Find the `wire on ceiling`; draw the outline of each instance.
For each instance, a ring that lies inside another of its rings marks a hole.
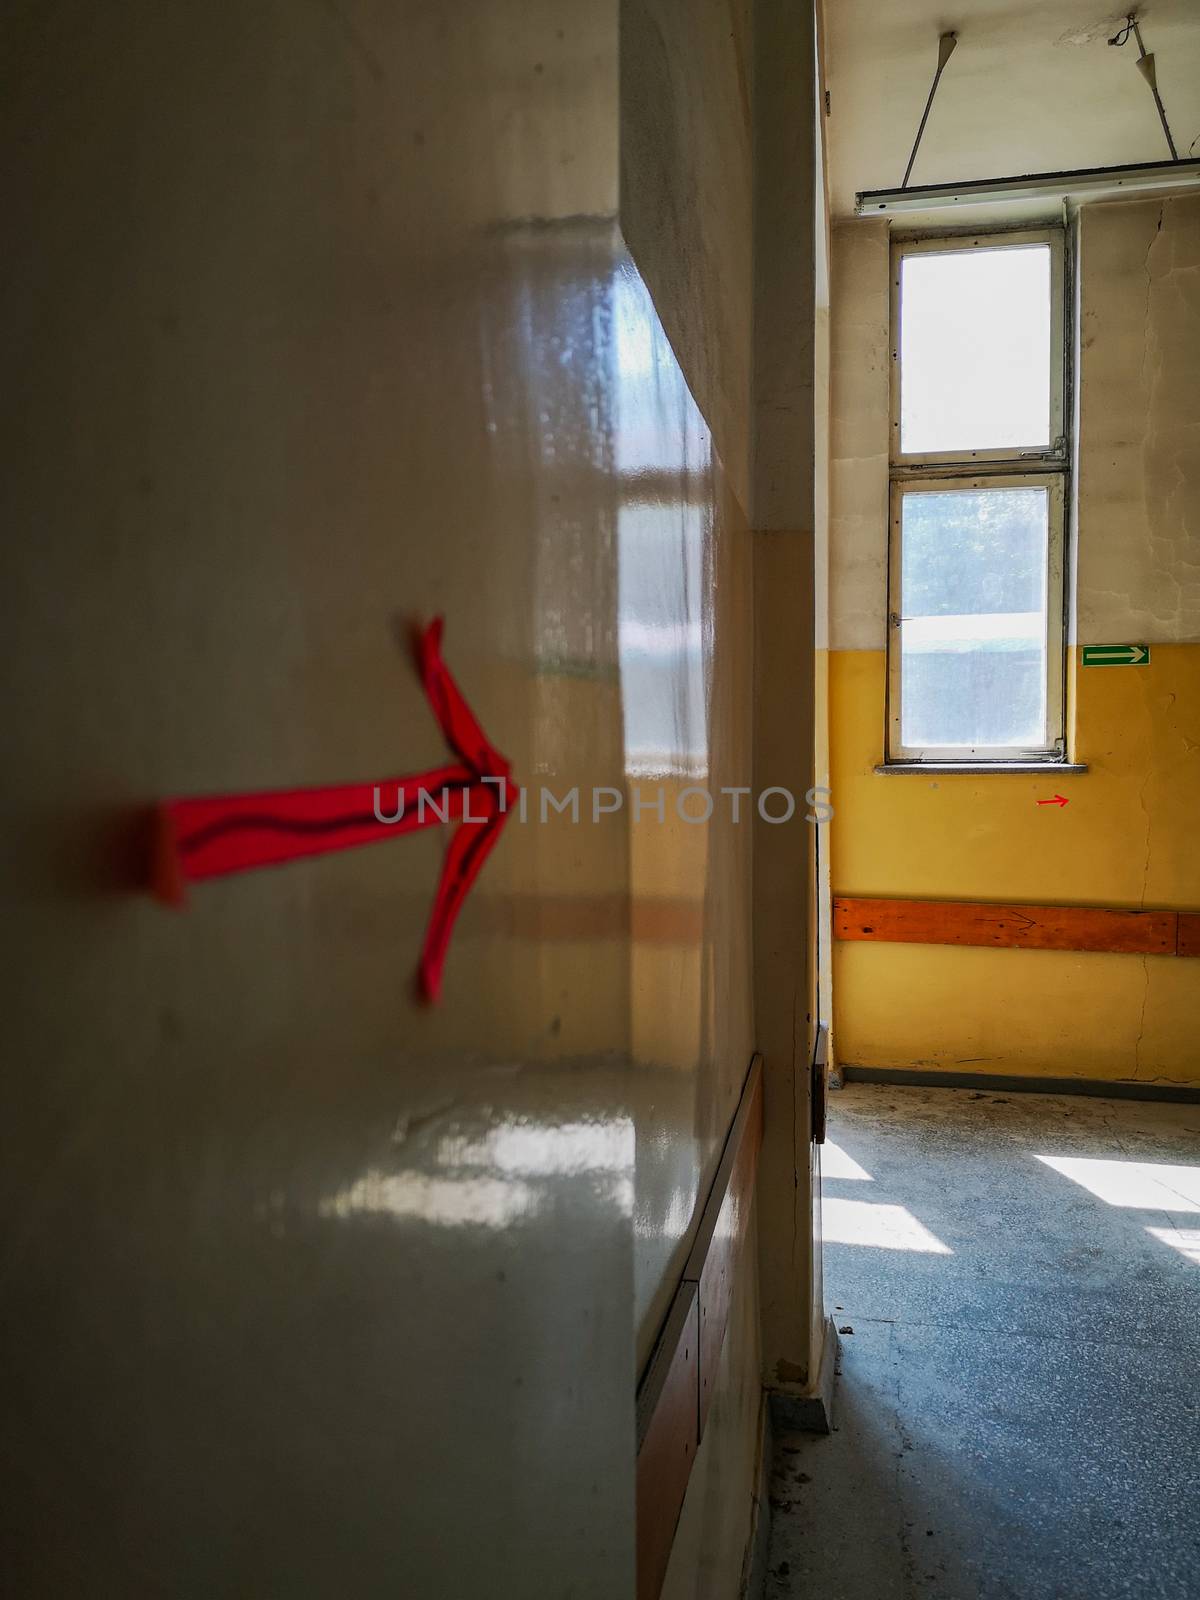
[[[1135,13],[1129,13],[1123,26],[1107,41],[1110,46],[1123,47],[1132,35],[1140,52],[1135,64],[1152,93],[1172,160],[1176,162],[1179,158],[1169,126],[1164,106],[1158,90],[1154,54],[1146,52]]]

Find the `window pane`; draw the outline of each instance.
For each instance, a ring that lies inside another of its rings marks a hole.
[[[1051,303],[1051,256],[1048,244],[995,249],[962,249],[945,254],[918,253],[901,257],[901,451],[911,453],[1044,447],[1050,444]]]
[[[1011,489],[914,491],[901,496],[901,743],[912,748],[1009,746],[1033,750],[1046,744],[1048,493],[1044,487]]]

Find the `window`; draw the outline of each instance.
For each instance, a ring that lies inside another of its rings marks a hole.
[[[1064,761],[1063,537],[1068,452],[1064,418],[1064,234],[1057,230],[900,241],[893,246],[893,351],[889,611],[888,759],[890,763]]]

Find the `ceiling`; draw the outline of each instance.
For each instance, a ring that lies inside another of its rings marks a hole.
[[[1150,91],[1134,66],[1138,51],[1133,39],[1120,49],[1105,43],[1123,22],[1124,13],[1076,0],[825,0],[826,79],[831,99],[828,133],[833,214],[851,215],[856,191],[900,185],[936,65],[940,32],[956,31],[958,47],[946,66],[910,182],[922,184],[1170,159]],[[1200,0],[1152,0],[1137,11],[1145,47],[1156,56],[1159,87],[1179,155],[1200,155]]]

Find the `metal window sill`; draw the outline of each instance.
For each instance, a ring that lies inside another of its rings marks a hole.
[[[1050,775],[1062,773],[1079,774],[1089,771],[1087,763],[1076,763],[1053,760],[997,760],[993,761],[925,761],[891,762],[876,765],[873,770],[878,775],[914,775],[931,774],[940,775],[1029,774]]]

